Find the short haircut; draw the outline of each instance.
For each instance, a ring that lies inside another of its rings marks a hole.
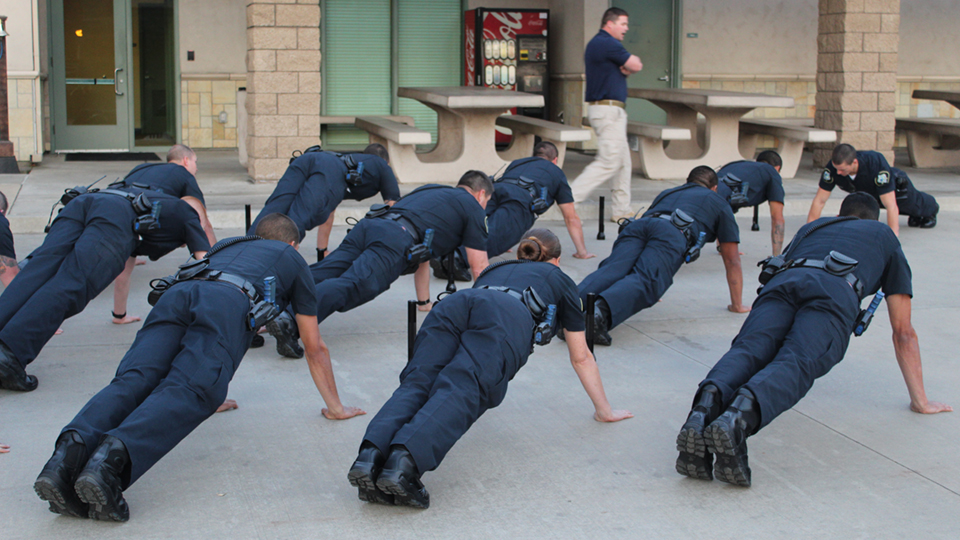
[[[711,189],[717,185],[718,179],[716,172],[712,168],[702,165],[694,168],[689,174],[687,178],[687,183],[695,183]]]
[[[771,150],[766,150],[757,155],[756,161],[766,163],[774,167],[782,167],[782,159],[780,155],[775,151]]]
[[[8,201],[5,195],[1,192],[0,193],[0,213],[4,213],[5,214],[8,209]]]
[[[181,144],[176,144],[171,147],[166,156],[166,160],[168,163],[173,162],[178,162],[187,157],[195,156],[195,152],[188,146]]]
[[[852,145],[843,143],[845,144],[840,144],[835,147],[832,153],[831,159],[831,163],[836,164],[851,164],[857,157],[856,149]]]
[[[540,157],[552,161],[559,157],[559,152],[556,146],[552,142],[546,141],[541,141],[535,145],[533,155],[536,157]]]
[[[527,260],[539,262],[552,260],[561,256],[561,245],[559,240],[555,233],[547,229],[541,228],[532,229],[525,233],[517,248],[517,258],[523,260]]]
[[[389,164],[389,155],[387,150],[382,144],[376,143],[372,143],[365,148],[363,152],[365,154],[374,155],[379,157]]]
[[[839,214],[841,216],[851,216],[866,220],[879,220],[879,204],[873,196],[863,192],[855,192],[845,197],[842,202]]]
[[[605,26],[609,22],[613,21],[617,21],[621,16],[629,16],[626,10],[620,8],[612,7],[605,11],[602,17],[601,24],[601,28]]]
[[[457,186],[467,187],[474,192],[479,192],[480,190],[484,190],[488,196],[492,196],[494,189],[493,183],[489,176],[480,171],[474,170],[469,170],[459,179]]]
[[[281,213],[271,213],[260,220],[254,233],[264,239],[277,240],[286,243],[299,243],[300,237],[298,228],[292,219]]]

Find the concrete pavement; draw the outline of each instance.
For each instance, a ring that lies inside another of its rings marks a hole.
[[[608,396],[614,407],[631,409],[638,417],[609,426],[592,421],[592,408],[571,367],[562,341],[539,349],[512,382],[504,404],[482,416],[437,470],[423,476],[433,500],[428,511],[360,503],[345,477],[370,416],[340,422],[326,421],[319,412],[323,405],[303,362],[278,358],[268,337],[266,347],[248,353],[229,390],[241,409],[210,418],[124,494],[131,506],[130,523],[112,524],[55,516],[32,492],[32,482],[50,454],[59,431],[94,393],[107,384],[140,325],[114,326],[110,322],[111,292],[106,290],[79,315],[67,321],[28,370],[40,378],[39,390],[26,394],[0,391],[0,441],[12,445],[12,453],[0,455],[0,512],[4,539],[114,538],[638,538],[956,538],[960,525],[960,412],[923,417],[908,411],[909,400],[893,352],[884,306],[866,335],[853,340],[845,360],[818,382],[806,398],[749,441],[754,486],[746,489],[685,478],[674,472],[674,441],[698,382],[729,345],[745,317],[724,311],[729,300],[720,257],[709,248],[697,263],[683,267],[661,303],[612,331],[614,346],[596,350]],[[960,219],[958,171],[909,172],[914,181],[941,201],[940,225],[932,230],[901,228],[901,239],[914,274],[913,322],[919,334],[929,397],[960,408],[960,361],[956,354],[954,322],[960,318],[960,298],[953,272]],[[405,276],[372,303],[328,319],[320,329],[331,350],[342,400],[374,414],[394,390],[406,357],[405,302],[413,297],[413,276]],[[243,203],[261,204],[273,186],[250,184],[229,153],[201,153],[200,178],[219,238],[241,233]],[[108,173],[119,177],[134,164],[61,164],[54,157],[26,177],[10,216],[16,228],[45,213],[64,188]],[[761,210],[761,232],[749,232],[749,212],[740,212],[746,302],[755,298],[756,261],[769,254],[769,220]],[[184,250],[136,269],[132,279],[130,313],[146,316],[148,280],[171,273],[188,255]],[[787,182],[789,235],[802,225],[818,172],[806,169],[803,178]],[[557,232],[564,244],[563,269],[578,282],[600,261],[571,259],[573,247],[560,222],[541,221]],[[595,241],[596,221],[586,225],[587,246],[601,257],[609,253],[616,227],[607,223],[607,241]],[[635,181],[635,203],[647,204],[666,182]],[[21,258],[42,241],[42,234],[27,233],[15,237]],[[590,158],[568,153],[567,173],[572,179]],[[300,252],[313,262],[313,234],[309,234]],[[337,217],[361,212],[367,204],[351,202]],[[330,244],[338,244],[347,227],[336,226]],[[443,282],[432,280],[433,294],[443,289]]]

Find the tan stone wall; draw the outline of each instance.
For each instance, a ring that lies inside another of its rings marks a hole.
[[[246,74],[234,74],[232,75],[213,75],[183,76],[181,82],[181,122],[182,143],[194,148],[234,148],[238,147],[237,136],[237,89],[246,85]],[[227,114],[227,123],[221,123],[218,118],[224,110]]]
[[[14,146],[14,150],[17,161],[22,162],[31,162],[31,155],[40,156],[43,151],[38,147],[39,133],[42,128],[42,119],[38,117],[39,77],[19,78],[12,75],[8,80],[8,100],[10,139]]]

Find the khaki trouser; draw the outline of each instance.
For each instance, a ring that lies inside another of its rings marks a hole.
[[[597,187],[612,178],[612,216],[629,215],[633,213],[630,208],[632,163],[626,131],[627,123],[627,112],[620,107],[609,105],[589,105],[588,116],[591,126],[597,134],[598,150],[595,158],[573,182],[571,186],[575,202],[583,202]]]

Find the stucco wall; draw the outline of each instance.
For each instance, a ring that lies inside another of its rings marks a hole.
[[[180,68],[182,74],[239,74],[246,73],[247,36],[246,31],[246,0],[179,0],[179,42]],[[187,53],[190,49],[195,51],[195,61],[187,61]]]
[[[902,76],[949,76],[960,77],[960,32],[956,32],[960,20],[960,4],[955,0],[901,0],[901,10],[900,41],[898,74]]]

